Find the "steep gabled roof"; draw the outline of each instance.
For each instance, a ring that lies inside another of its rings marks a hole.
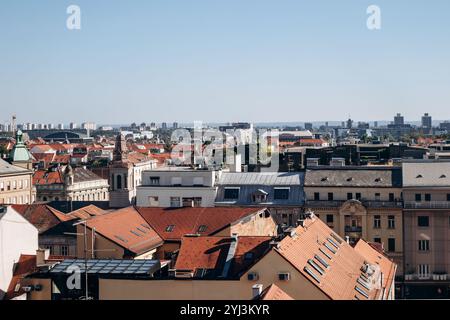
[[[320,290],[333,300],[374,299],[378,297],[382,289],[380,283],[378,283],[380,272],[384,275],[380,278],[388,277],[395,268],[395,264],[387,259],[382,261],[386,263],[382,265],[372,263],[372,256],[381,254],[373,248],[364,246],[364,250],[356,250],[336,234],[321,220],[314,216],[306,219],[303,226],[298,226],[292,236],[286,236],[275,250]],[[369,266],[373,273],[369,276],[362,270]],[[368,278],[370,283],[365,282]]]
[[[36,263],[36,255],[24,255],[22,254],[19,259],[19,260],[14,267],[13,276],[10,282],[8,289],[4,298],[4,300],[10,300],[21,295],[25,293],[25,292],[20,284],[21,280],[31,273],[38,271]]]
[[[12,208],[20,214],[38,229],[39,233],[41,234],[63,222],[65,222],[73,219],[73,218],[47,205],[43,204],[30,204],[28,205],[12,205]]]

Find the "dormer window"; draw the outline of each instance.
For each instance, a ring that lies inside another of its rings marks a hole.
[[[322,182],[327,181],[328,181],[328,177],[323,177],[321,180]]]
[[[415,177],[417,178],[422,178],[424,177],[420,174]]]
[[[441,179],[448,177],[444,174],[443,173],[440,177],[440,179]]]
[[[348,183],[349,182],[353,181],[353,179],[354,178],[350,177],[348,178],[347,179]]]
[[[252,194],[252,198],[253,202],[257,203],[266,202],[267,200],[268,193],[265,191],[261,189],[258,189],[257,191]]]
[[[381,182],[382,180],[382,178],[377,178],[376,177],[375,182]]]

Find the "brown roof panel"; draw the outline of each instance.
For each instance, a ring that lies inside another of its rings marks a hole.
[[[180,241],[183,236],[189,234],[212,235],[227,226],[245,217],[260,211],[264,209],[259,208],[227,207],[216,207],[206,208],[194,207],[172,208],[160,208],[138,207],[136,209],[142,216],[164,240],[173,240]]]
[[[129,207],[111,212],[107,214],[100,215],[87,220],[87,225],[90,229],[95,228],[96,232],[104,237],[137,255],[147,252],[161,245],[163,241],[158,235],[133,207]]]

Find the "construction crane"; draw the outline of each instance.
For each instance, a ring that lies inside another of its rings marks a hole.
[[[16,114],[13,114],[12,117],[12,124],[11,122],[12,129],[11,127],[13,137],[15,137],[16,125]]]

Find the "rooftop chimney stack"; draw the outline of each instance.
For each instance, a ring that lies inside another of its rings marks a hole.
[[[259,297],[260,296],[262,292],[263,286],[262,284],[256,284],[252,286],[252,292],[253,298]]]

